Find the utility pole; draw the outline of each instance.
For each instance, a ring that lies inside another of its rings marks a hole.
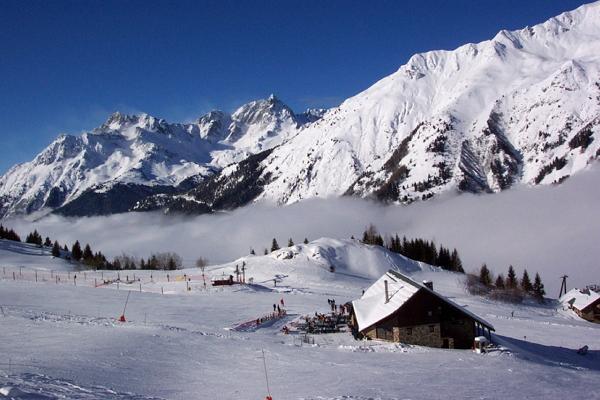
[[[562,281],[559,295],[559,299],[561,296],[562,298],[563,292],[564,289],[564,294],[568,293],[567,292],[567,288],[566,279],[569,277],[566,275],[564,275],[561,277]]]

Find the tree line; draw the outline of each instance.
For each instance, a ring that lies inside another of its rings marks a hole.
[[[21,242],[21,239],[17,233],[12,229],[5,228],[4,226],[0,224],[0,239],[3,239],[12,241]]]
[[[147,259],[142,258],[138,258],[124,254],[116,257],[110,262],[103,253],[99,251],[94,252],[89,244],[82,246],[78,239],[70,248],[65,244],[61,245],[56,239],[53,243],[49,236],[44,239],[41,234],[35,228],[34,231],[29,233],[25,239],[25,243],[32,244],[42,247],[51,247],[51,252],[52,256],[75,261],[95,269],[117,270],[128,269],[171,270],[179,269],[183,267],[182,259],[178,254],[170,252],[160,252],[151,254]],[[20,236],[13,230],[0,225],[0,239],[22,242]]]
[[[434,242],[419,238],[408,240],[405,235],[401,240],[398,234],[390,236],[385,240],[374,225],[372,224],[367,227],[363,233],[362,242],[366,244],[375,245],[387,248],[391,252],[397,253],[414,260],[441,267],[443,269],[460,273],[464,273],[462,262],[457,249],[450,250],[442,245],[438,248]]]
[[[526,296],[532,297],[538,301],[543,303],[546,292],[539,273],[536,272],[533,283],[526,268],[524,270],[521,279],[517,278],[513,265],[509,266],[506,279],[503,274],[498,274],[495,280],[492,273],[484,262],[481,267],[478,275],[470,274],[467,280],[467,288],[472,294],[487,295],[494,299],[512,302],[522,302]]]

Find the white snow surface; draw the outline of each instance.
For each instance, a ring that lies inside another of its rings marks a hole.
[[[510,305],[467,295],[462,284],[465,277],[395,257],[383,250],[350,241],[320,239],[309,244],[286,248],[265,256],[246,257],[226,264],[207,267],[207,278],[230,273],[245,260],[247,277],[253,277],[253,284],[204,289],[201,273],[197,268],[170,272],[158,271],[119,271],[122,282],[93,287],[99,281],[118,277],[116,271],[77,272],[76,284],[61,271],[59,284],[49,278],[49,271],[38,271],[38,283],[33,280],[33,267],[24,270],[22,278],[12,281],[11,266],[0,281],[0,396],[22,398],[139,399],[158,398],[263,399],[267,394],[262,355],[266,357],[270,391],[274,399],[444,399],[448,398],[481,399],[572,397],[598,398],[596,390],[600,374],[600,326],[579,319],[562,309],[558,303]],[[499,349],[481,356],[469,350],[445,350],[378,341],[355,341],[349,333],[314,335],[314,345],[302,344],[297,334],[283,335],[279,329],[302,315],[328,311],[327,299],[335,298],[337,305],[356,298],[390,267],[410,275],[415,281],[433,280],[435,290],[494,324],[497,332],[492,336]],[[230,329],[269,313],[283,298],[288,314],[286,318],[244,332]],[[22,255],[8,264],[27,265],[32,256]],[[118,323],[127,296],[126,323]],[[575,351],[584,345],[590,346],[586,356]]]

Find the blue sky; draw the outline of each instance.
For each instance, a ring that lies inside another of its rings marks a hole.
[[[231,111],[245,102],[274,93],[297,111],[310,107],[331,107],[398,69],[414,53],[437,49],[452,49],[466,43],[490,39],[499,29],[516,29],[535,24],[583,4],[581,0],[541,0],[365,1],[94,1],[22,1],[2,0],[0,9],[0,174],[16,163],[30,160],[61,132],[76,134],[100,125],[113,111],[145,112],[174,121],[189,121],[214,108]]]

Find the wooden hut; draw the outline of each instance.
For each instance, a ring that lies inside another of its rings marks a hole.
[[[475,337],[484,336],[491,340],[491,331],[495,331],[492,325],[469,311],[434,291],[432,282],[419,283],[391,269],[365,291],[361,298],[352,302],[352,321],[356,330],[364,336],[374,339],[379,339],[440,348],[454,348],[467,349],[473,347]]]

